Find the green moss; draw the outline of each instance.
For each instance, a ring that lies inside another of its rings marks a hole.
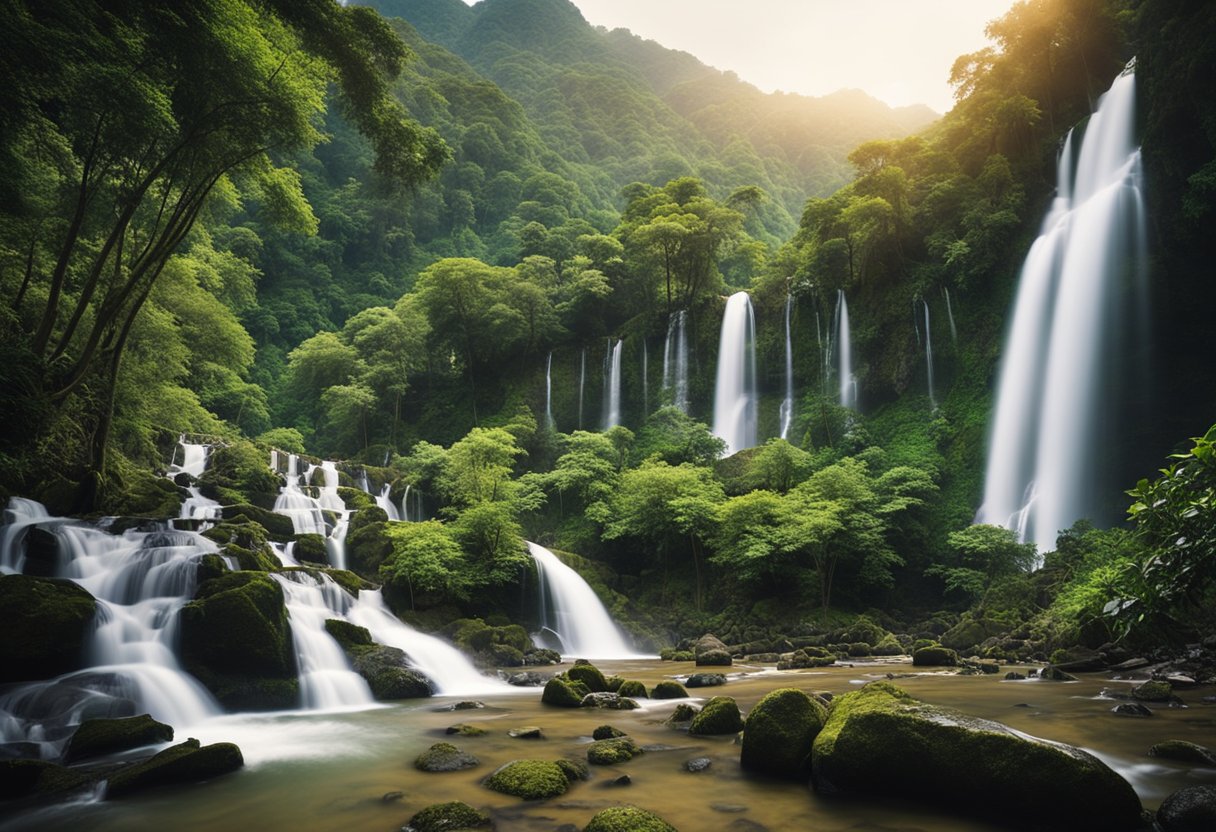
[[[676,828],[652,812],[632,806],[618,806],[602,810],[594,815],[582,832],[677,832]]]
[[[439,804],[433,804],[424,808],[410,818],[406,827],[415,832],[454,832],[458,830],[492,826],[492,822],[489,816],[460,801],[455,801]]]
[[[83,788],[91,779],[87,773],[44,760],[16,759],[0,760],[0,800],[9,800],[33,796],[48,797]]]
[[[695,735],[710,735],[733,734],[744,729],[744,723],[737,704],[733,698],[724,696],[717,696],[710,699],[692,721],[688,733]]]
[[[624,678],[616,675],[605,678],[605,689],[606,691],[619,693],[621,687],[626,681]]]
[[[913,652],[913,666],[957,666],[959,662],[958,654],[954,650],[935,644],[929,646],[921,647]]]
[[[251,442],[244,440],[236,440],[222,446],[215,447],[209,455],[207,469],[199,479],[200,490],[207,496],[217,500],[223,505],[250,504],[267,509],[272,508],[282,482],[279,476],[268,468],[266,454]]]
[[[608,690],[607,682],[602,672],[592,664],[587,663],[581,664],[577,663],[566,672],[567,677],[574,681],[583,683],[590,692],[602,692]]]
[[[543,704],[561,707],[581,707],[582,699],[590,692],[582,682],[573,681],[561,675],[554,677],[547,682],[543,691],[541,700]]]
[[[174,734],[172,726],[156,721],[148,713],[132,717],[108,719],[91,719],[83,722],[72,736],[64,752],[64,761],[68,763],[153,744],[172,741]]]
[[[612,765],[625,762],[642,753],[641,747],[629,737],[622,736],[613,738],[593,741],[588,747],[587,758],[589,763],[597,765]]]
[[[666,680],[656,684],[651,692],[650,698],[655,699],[664,699],[687,698],[688,694],[683,685],[677,682],[670,680]]]
[[[301,534],[294,537],[295,545],[293,549],[293,555],[299,563],[306,563],[327,565],[329,556],[324,537],[319,534]]]
[[[616,691],[621,697],[638,698],[647,698],[648,696],[645,686],[641,682],[634,680],[627,680],[622,682]]]
[[[875,682],[835,700],[826,725],[815,739],[813,749],[813,775],[816,788],[887,799],[892,796],[939,805],[941,784],[950,783],[953,804],[986,817],[998,805],[1035,805],[1037,818],[1053,828],[1074,829],[1132,830],[1139,826],[1140,802],[1128,783],[1091,755],[1063,744],[1035,740],[1015,733],[1002,725],[922,703],[888,682]]]
[[[446,733],[464,737],[473,737],[482,736],[488,733],[487,730],[478,726],[465,723],[462,723],[450,726],[446,729]]]
[[[556,762],[533,760],[518,760],[508,763],[497,770],[485,780],[484,785],[489,789],[528,800],[536,800],[559,796],[567,791],[570,782],[562,768]]]
[[[772,691],[764,696],[749,713],[744,730],[740,761],[743,768],[784,778],[802,779],[809,773],[811,746],[824,724],[827,712],[825,707],[816,699],[800,690],[785,688]]]
[[[369,631],[365,628],[340,619],[327,619],[324,626],[327,632],[345,649],[352,646],[369,646],[374,643]]]
[[[1160,702],[1169,701],[1172,697],[1172,685],[1166,680],[1151,680],[1134,687],[1131,692],[1133,698],[1141,701]]]
[[[1191,742],[1180,740],[1169,740],[1153,745],[1149,750],[1149,755],[1157,757],[1185,762],[1195,765],[1210,767],[1216,766],[1216,753],[1207,748]]]
[[[243,757],[238,747],[231,743],[218,743],[202,747],[197,739],[190,739],[183,743],[167,748],[148,760],[120,770],[110,777],[106,791],[106,799],[123,798],[152,787],[174,784],[195,782],[237,770],[244,765]]]
[[[378,506],[373,496],[359,489],[343,486],[338,487],[338,494],[347,508],[352,511],[360,511]]]
[[[70,581],[13,574],[0,577],[0,621],[6,622],[5,635],[0,640],[0,683],[46,679],[83,667],[83,648],[92,630],[97,604],[88,591]]]
[[[680,703],[674,708],[672,713],[666,721],[669,724],[679,724],[691,722],[696,716],[698,712],[696,708],[686,703]]]
[[[616,738],[625,736],[624,732],[610,725],[602,725],[593,730],[592,736],[594,740],[599,740]]]
[[[258,527],[265,538],[280,541],[287,541],[292,539],[295,533],[293,523],[290,517],[257,506],[242,503],[224,506],[221,510],[221,515],[225,522],[219,525]]]
[[[572,783],[579,780],[587,780],[591,776],[587,762],[580,760],[560,759],[555,762],[566,776],[568,781]]]
[[[479,765],[479,760],[474,756],[462,751],[454,745],[444,742],[433,745],[414,760],[415,768],[427,772],[449,772],[467,769]]]

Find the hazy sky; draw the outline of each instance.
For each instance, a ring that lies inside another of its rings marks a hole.
[[[718,69],[735,71],[740,77],[765,91],[781,90],[819,96],[844,88],[858,88],[894,106],[923,102],[940,113],[952,107],[952,92],[947,79],[955,57],[987,46],[984,24],[1006,12],[1014,0],[572,0],[590,23],[611,28],[621,27],[671,48],[686,51]]]

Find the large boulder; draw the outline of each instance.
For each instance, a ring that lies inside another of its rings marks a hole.
[[[939,804],[942,786],[949,783],[953,805],[967,811],[989,815],[993,806],[1035,806],[1035,824],[1047,828],[1072,829],[1134,830],[1140,825],[1140,801],[1127,781],[1090,754],[1070,746],[1027,737],[1003,725],[923,703],[888,682],[875,682],[835,700],[826,724],[814,740],[812,776],[816,789],[827,793],[842,792]]]
[[[83,646],[93,630],[96,602],[89,592],[71,581],[14,574],[0,577],[0,621],[5,622],[5,634],[0,640],[0,683],[48,679],[83,667]]]
[[[411,666],[405,653],[398,648],[379,644],[373,641],[367,629],[339,619],[330,619],[325,622],[326,629],[343,649],[351,663],[352,669],[366,680],[374,697],[382,701],[433,696],[435,688],[433,682],[424,674]]]
[[[576,682],[580,682],[586,686],[589,692],[602,692],[610,690],[608,683],[602,672],[592,664],[580,660],[565,673],[568,678]]]
[[[484,785],[489,789],[528,800],[535,800],[559,796],[567,791],[570,782],[563,768],[553,761],[533,760],[514,760],[499,768],[484,781]]]
[[[1196,785],[1183,788],[1173,793],[1163,802],[1156,815],[1156,819],[1163,832],[1209,832],[1216,827],[1216,785]]]
[[[914,650],[913,655],[913,665],[930,667],[937,666],[959,666],[959,658],[956,651],[938,644],[931,644]]]
[[[156,786],[197,782],[237,770],[244,765],[243,757],[238,747],[231,743],[217,743],[202,747],[198,740],[192,738],[180,744],[167,748],[148,760],[125,768],[112,775],[108,781],[105,795],[107,799],[120,799]]]
[[[414,765],[418,769],[425,772],[452,772],[475,767],[481,763],[474,755],[461,751],[457,746],[444,742],[433,745],[415,759]]]
[[[665,680],[656,684],[651,692],[650,698],[655,699],[666,699],[687,698],[688,694],[684,686],[678,682],[670,680]]]
[[[625,762],[642,753],[643,749],[631,738],[627,736],[621,736],[594,741],[588,746],[587,755],[588,762],[595,765],[613,765]]]
[[[584,699],[590,692],[586,685],[580,682],[572,680],[563,675],[559,675],[550,679],[546,684],[543,691],[541,700],[543,704],[561,707],[580,707]]]
[[[804,779],[809,774],[812,743],[825,723],[827,711],[824,705],[816,698],[798,689],[785,688],[772,691],[763,697],[750,711],[744,729],[740,760],[741,767],[754,771],[790,779]]]
[[[280,585],[263,573],[243,571],[226,574],[200,585],[196,600],[184,606],[180,614],[181,650],[184,666],[215,694],[221,703],[233,710],[290,708],[298,705],[298,687],[295,658],[290,626]]]
[[[72,736],[64,752],[64,762],[69,763],[149,745],[172,741],[175,732],[171,726],[157,721],[147,714],[132,717],[109,719],[90,719],[83,722]]]
[[[733,734],[744,729],[744,723],[737,704],[733,698],[724,696],[716,696],[707,701],[700,711],[693,719],[688,732],[694,735],[710,735]]]
[[[601,810],[595,814],[584,828],[583,832],[677,832],[676,828],[652,812],[632,806],[617,806]]]
[[[0,801],[17,799],[35,796],[46,798],[84,789],[92,780],[88,773],[44,760],[28,759],[0,759]]]
[[[427,806],[411,817],[404,829],[408,832],[447,832],[493,826],[490,816],[460,801],[455,801]]]
[[[705,634],[693,644],[693,650],[696,666],[730,666],[732,662],[732,657],[725,643],[712,634]]]

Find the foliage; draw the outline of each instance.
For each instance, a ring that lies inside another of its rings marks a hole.
[[[438,593],[443,597],[458,600],[466,597],[472,576],[465,566],[463,552],[445,525],[435,520],[420,522],[388,524],[386,532],[392,546],[392,551],[379,568],[380,578],[390,584],[405,585],[413,609],[415,602],[415,593]]]

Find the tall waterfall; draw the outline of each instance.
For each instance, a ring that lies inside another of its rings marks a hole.
[[[937,401],[935,396],[933,355],[930,322],[930,312],[928,302],[923,300],[924,312],[924,321],[925,329],[924,340],[929,396],[932,410],[937,410]]]
[[[391,499],[391,483],[385,483],[382,488],[380,494],[375,498],[377,506],[384,510],[389,520],[396,521],[400,521],[402,518],[396,506]]]
[[[542,635],[557,639],[559,651],[564,655],[592,659],[622,659],[636,656],[594,592],[576,571],[565,564],[549,549],[528,541],[528,549],[536,564],[540,580],[540,595]]]
[[[758,401],[754,343],[755,339],[754,315],[749,295],[745,292],[737,292],[728,299],[721,327],[716,384],[713,433],[727,443],[726,453],[730,454],[755,445],[757,440],[757,421]]]
[[[296,535],[308,533],[326,535],[327,528],[321,505],[316,499],[304,493],[300,486],[299,461],[296,454],[290,454],[288,458],[288,469],[284,484],[272,510],[291,518]]]
[[[586,348],[584,347],[581,352],[580,365],[578,402],[578,429],[583,429],[584,399],[586,372]]]
[[[942,290],[945,300],[952,340],[953,343],[957,343],[958,335],[952,308],[951,298],[948,287],[943,286]]]
[[[552,392],[551,370],[552,360],[552,350],[548,354],[546,364],[545,389],[545,425],[550,430],[554,430],[555,424],[552,412],[551,396]]]
[[[423,504],[423,495],[421,491],[407,484],[402,497],[400,519],[407,522],[419,522],[426,519]]]
[[[0,742],[31,742],[38,745],[41,758],[56,759],[74,727],[87,718],[150,713],[154,718],[176,726],[192,725],[221,711],[216,701],[199,682],[182,670],[174,651],[179,611],[194,594],[199,559],[218,550],[214,543],[194,532],[166,529],[111,535],[102,530],[67,519],[49,517],[43,505],[15,497],[9,502],[0,536],[0,571],[7,573],[23,568],[23,540],[33,524],[54,535],[59,553],[55,573],[82,586],[97,599],[97,625],[84,652],[90,667],[52,679],[9,686],[0,696]]]
[[[1011,324],[1006,340],[989,448],[984,500],[976,520],[1015,528],[1021,539],[1035,542],[1041,553],[1055,548],[1057,533],[1083,517],[1101,522],[1100,450],[1107,439],[1102,426],[1116,404],[1110,400],[1115,373],[1119,372],[1120,342],[1136,340],[1120,329],[1131,308],[1123,301],[1143,278],[1145,223],[1140,186],[1140,152],[1134,144],[1135,79],[1130,65],[1101,99],[1085,130],[1073,172],[1073,134],[1067,136],[1058,168],[1057,194],[1022,268]]]
[[[208,445],[187,443],[184,435],[178,440],[183,452],[182,463],[171,465],[167,474],[172,478],[177,474],[184,473],[195,479],[201,476],[205,469],[209,454]],[[202,495],[197,485],[192,484],[186,488],[190,496],[182,503],[179,516],[182,519],[205,520],[215,520],[221,517],[221,507],[219,503]]]
[[[605,358],[604,375],[603,422],[605,431],[619,425],[621,421],[621,366],[623,339],[618,339],[614,342],[608,339]]]
[[[792,294],[787,294],[784,316],[785,336],[785,396],[780,407],[780,439],[787,439],[792,421],[794,398],[793,389],[792,344],[790,326],[792,302]]]
[[[673,405],[687,414],[689,407],[689,384],[688,373],[689,351],[686,329],[687,323],[687,310],[680,310],[669,318],[664,353],[663,390],[671,392]]]
[[[838,290],[836,314],[836,346],[838,357],[839,402],[841,406],[852,409],[857,409],[857,386],[853,371],[851,348],[851,334],[847,301],[843,290]]]

